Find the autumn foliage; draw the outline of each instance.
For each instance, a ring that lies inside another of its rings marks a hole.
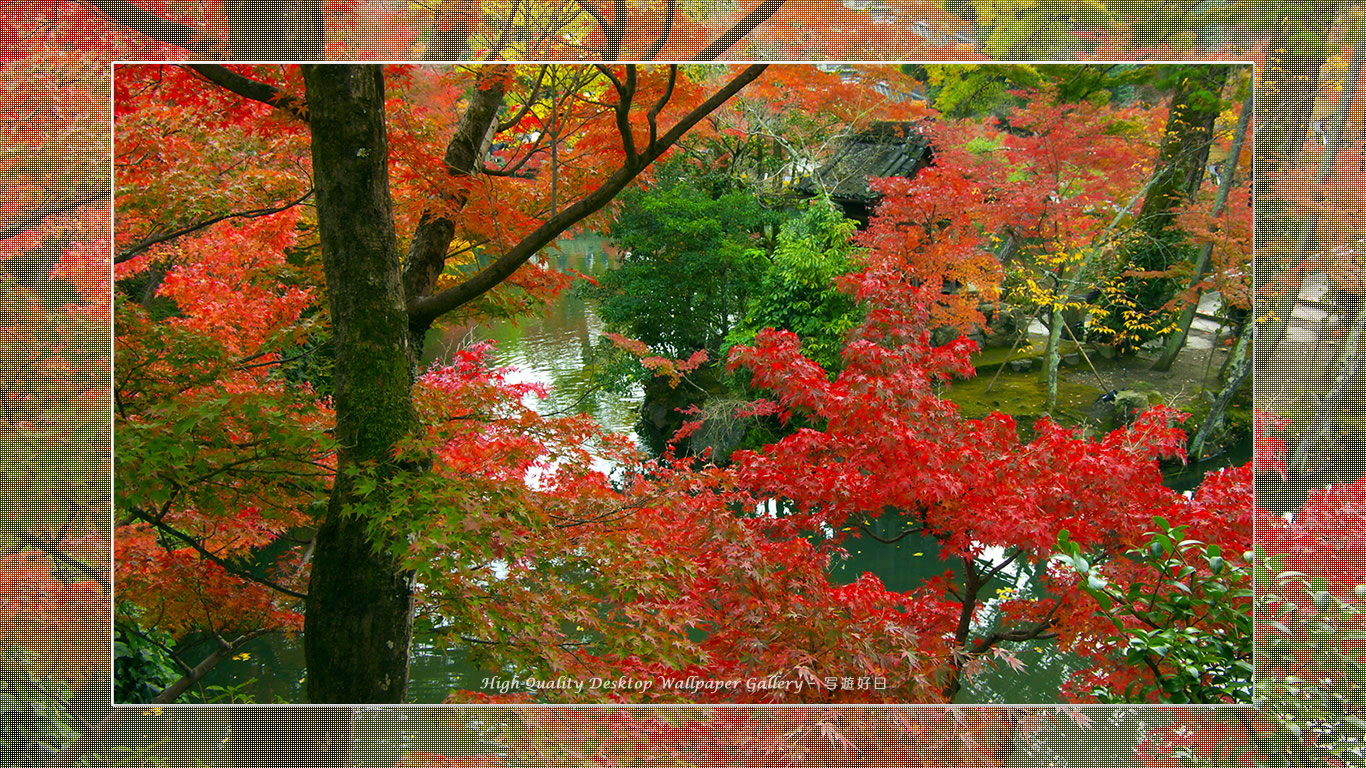
[[[420,372],[412,396],[422,427],[396,447],[396,477],[365,464],[344,468],[357,499],[342,514],[362,516],[373,540],[414,574],[419,616],[440,644],[467,645],[480,664],[518,670],[521,679],[600,681],[595,685],[454,693],[452,701],[949,702],[973,676],[993,667],[1022,668],[1016,647],[1050,641],[1092,665],[1066,695],[1087,702],[1092,686],[1122,688],[1135,672],[1100,650],[1119,630],[1051,557],[1061,529],[1095,557],[1115,559],[1144,544],[1157,516],[1187,524],[1234,552],[1249,547],[1251,518],[1235,509],[1250,487],[1244,475],[1220,475],[1191,500],[1163,487],[1157,461],[1181,458],[1184,437],[1173,411],[1154,408],[1128,427],[1095,439],[1045,420],[1024,430],[1005,414],[965,419],[943,393],[973,373],[971,341],[931,342],[935,330],[980,322],[978,303],[997,299],[1004,275],[994,250],[1002,235],[1017,238],[1034,264],[1084,248],[1110,220],[1110,200],[1135,190],[1153,147],[1134,141],[1156,113],[1061,105],[1040,97],[1008,117],[1015,132],[972,120],[941,126],[916,107],[937,151],[934,166],[915,178],[878,182],[883,197],[842,286],[864,311],[830,371],[805,356],[795,333],[766,329],[724,362],[759,395],[739,415],[788,425],[772,445],[739,453],[723,466],[670,453],[650,460],[585,416],[544,416],[529,404],[546,392],[515,381],[491,361],[489,345],[471,345]],[[140,609],[129,620],[179,636],[203,631],[227,640],[264,631],[298,632],[309,563],[297,541],[315,524],[334,469],[325,343],[330,330],[320,279],[302,128],[286,111],[226,96],[183,67],[120,67],[116,99],[119,200],[116,403],[119,596]],[[631,137],[620,136],[621,115],[601,106],[616,75],[583,68],[396,68],[390,67],[391,168],[400,239],[426,216],[459,214],[449,284],[485,252],[502,252],[569,200],[602,182],[602,163],[650,140],[657,102],[682,110],[705,96],[705,80],[643,69]],[[936,543],[943,573],[907,591],[890,591],[873,573],[833,583],[829,567],[891,523],[898,534]],[[510,113],[483,175],[450,174],[438,158],[453,125],[448,106],[491,86],[508,89]],[[508,283],[460,310],[460,318],[517,315],[560,292],[567,279],[534,260]],[[790,127],[812,145],[839,122],[867,120],[856,88],[847,96],[812,105],[812,121]],[[722,144],[782,116],[738,104],[696,135]],[[650,369],[677,382],[704,361],[657,357],[637,341],[615,338]],[[241,68],[286,95],[300,87],[292,69]],[[732,154],[732,170],[763,171]]]

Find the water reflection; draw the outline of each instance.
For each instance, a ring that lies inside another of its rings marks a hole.
[[[493,358],[498,365],[511,368],[508,379],[516,383],[539,383],[549,389],[549,398],[529,402],[539,413],[563,415],[586,412],[609,431],[633,435],[644,391],[637,387],[627,395],[596,389],[591,350],[603,332],[603,323],[590,306],[571,289],[562,294],[543,314],[488,324],[469,324],[432,329],[424,343],[424,364],[449,358],[455,349],[480,341],[491,341],[495,345]],[[597,235],[580,235],[544,255],[559,270],[597,278],[611,267],[605,239]]]

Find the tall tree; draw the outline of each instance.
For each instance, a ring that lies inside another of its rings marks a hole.
[[[368,536],[365,517],[346,508],[360,501],[351,468],[368,463],[389,465],[396,442],[417,426],[411,398],[413,362],[389,185],[383,73],[379,67],[315,65],[303,67],[309,113],[320,239],[335,345],[334,375],[338,469],[326,514],[317,536],[305,614],[305,642],[310,700],[315,703],[405,702],[412,628],[411,583],[403,568]],[[390,486],[381,482],[374,503],[385,504]]]
[[[521,239],[505,247],[487,268],[444,290],[431,292],[445,261],[460,206],[424,216],[405,266],[398,251],[387,172],[389,156],[385,134],[383,73],[379,66],[305,66],[304,71],[314,168],[318,191],[318,225],[336,345],[337,477],[316,546],[305,623],[309,669],[309,698],[316,703],[401,702],[405,699],[411,620],[409,577],[395,560],[377,551],[362,514],[352,514],[384,499],[363,499],[352,471],[372,465],[380,486],[395,471],[391,457],[396,443],[413,430],[412,373],[417,341],[434,320],[492,290],[565,229],[605,205],[637,175],[698,122],[763,72],[763,65],[745,68],[667,127],[658,118],[674,94],[670,86],[639,116],[640,74],[635,66],[598,69],[614,97],[610,104],[622,149],[621,163],[600,186],[549,217]],[[507,69],[495,67],[480,74],[480,86],[457,127],[446,158],[449,173],[471,175],[486,137],[497,125],[497,108],[504,94]],[[671,85],[678,76],[675,66],[665,75]]]

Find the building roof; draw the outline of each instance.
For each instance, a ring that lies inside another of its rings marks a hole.
[[[868,178],[911,177],[929,163],[931,154],[928,142],[917,129],[915,123],[885,121],[872,124],[869,128],[848,138],[822,167],[797,184],[797,192],[816,195],[818,184],[829,192],[832,199],[839,202],[871,204],[881,197],[869,187]]]

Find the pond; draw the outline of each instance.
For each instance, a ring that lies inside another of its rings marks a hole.
[[[551,396],[533,405],[542,413],[585,412],[613,432],[634,435],[644,394],[638,389],[626,396],[596,389],[586,364],[604,326],[590,305],[572,291],[565,292],[543,316],[485,326],[434,329],[425,341],[424,362],[439,360],[462,345],[485,339],[494,342],[496,363],[513,368],[512,380],[546,384]],[[249,687],[260,703],[304,701],[302,648],[299,644],[271,635],[246,646],[245,656],[222,663],[203,683],[228,689],[252,678],[257,681]],[[847,584],[866,571],[876,574],[890,590],[907,591],[952,565],[940,558],[935,540],[909,536],[892,545],[856,539],[849,544],[850,556],[832,565],[832,580]],[[1029,674],[986,673],[967,685],[956,700],[960,703],[1054,702],[1070,661],[1045,642],[1018,649]],[[437,647],[420,631],[415,635],[409,696],[414,704],[440,703],[453,688],[478,688],[479,678],[490,673],[470,663],[464,647]],[[989,374],[952,386],[947,396],[959,402],[965,415],[977,417],[992,409],[1015,413],[1021,422],[1032,422],[1041,412],[1043,393],[1037,374],[1005,371],[993,382]],[[564,243],[549,255],[557,267],[597,277],[610,267],[604,238],[589,235]],[[1167,483],[1179,491],[1195,487],[1205,471],[1248,459],[1251,441],[1228,455],[1174,470]],[[1102,391],[1092,382],[1065,380],[1061,392],[1060,421],[1076,420]],[[1011,566],[990,587],[1030,588],[1030,573]],[[877,524],[895,525],[895,521],[879,520]]]

